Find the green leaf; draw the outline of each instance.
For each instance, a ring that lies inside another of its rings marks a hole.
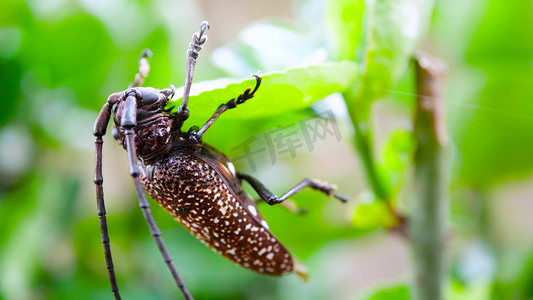
[[[365,4],[363,0],[329,0],[327,6],[326,11],[326,15],[330,41],[330,47],[336,59],[342,60],[347,59],[354,60],[356,49],[360,42],[362,37],[363,15]]]
[[[432,7],[432,1],[412,0],[402,0],[398,1],[386,0],[377,0],[368,5],[367,17],[368,21],[367,32],[367,48],[365,52],[365,59],[364,72],[361,78],[361,87],[358,98],[366,102],[371,102],[386,95],[407,69],[409,60],[417,48],[420,38],[424,36],[429,20]]]
[[[346,90],[350,84],[358,79],[358,64],[348,61],[334,62],[300,68],[293,68],[280,72],[275,72],[262,75],[262,83],[254,98],[243,104],[238,109],[228,112],[224,117],[228,119],[251,119],[279,115],[284,113],[297,111],[307,108],[314,102],[334,93]],[[210,116],[219,105],[239,96],[247,89],[255,87],[255,78],[228,85],[224,87],[202,92],[195,96],[191,95],[189,99],[189,108],[192,114],[203,116]],[[179,106],[182,98],[169,102],[168,106]],[[213,83],[219,85],[227,83],[222,81]],[[198,85],[206,85],[204,82]],[[212,89],[212,85],[206,84]]]
[[[447,292],[447,299],[454,300],[458,300],[465,299],[474,300],[491,299],[491,282],[488,280],[479,280],[470,283],[466,286],[462,285],[456,281],[452,281]]]
[[[50,23],[41,22],[34,28],[23,34],[20,54],[27,67],[34,71],[38,81],[48,88],[67,87],[75,92],[77,101],[85,106],[96,108],[101,107],[104,98],[100,96],[97,88],[103,85],[106,81],[106,75],[110,66],[118,55],[115,47],[105,28],[99,20],[88,14],[83,13]],[[38,47],[34,45],[48,45],[44,47]],[[32,36],[28,40],[26,36]]]
[[[450,130],[456,151],[454,151],[456,181],[460,183],[478,187],[486,187],[507,181],[530,177],[533,172],[533,118],[531,113],[533,109],[533,91],[531,87],[533,52],[533,28],[531,20],[531,1],[521,0],[511,4],[498,1],[483,1],[481,19],[476,20],[477,28],[469,30],[470,35],[464,35],[464,41],[468,46],[462,57],[456,57],[453,61],[466,60],[469,64],[454,72],[454,76],[449,76],[449,85],[447,90]],[[454,12],[450,11],[447,15],[441,15],[444,22],[460,21]],[[441,29],[442,33],[451,36],[458,36],[458,32]],[[443,44],[445,52],[449,52],[452,45]]]
[[[408,64],[428,23],[432,6],[432,1],[423,2],[422,0],[376,0],[367,4],[365,15],[367,20],[366,47],[362,68],[360,84],[354,83],[350,90],[343,94],[356,133],[355,138],[355,143],[363,161],[369,182],[375,194],[380,198],[385,200],[389,198],[388,192],[385,183],[378,179],[379,175],[372,154],[372,125],[369,119],[371,106],[374,101],[387,95],[407,70]]]
[[[410,299],[409,294],[409,290],[408,286],[404,285],[398,285],[400,286],[391,287],[382,289],[378,291],[377,291],[370,296],[364,299],[371,300],[408,300]]]
[[[412,131],[398,130],[391,134],[384,148],[382,155],[382,162],[383,174],[386,178],[389,184],[389,190],[393,193],[397,192],[402,187],[404,182],[405,172],[410,163],[411,154],[414,149],[414,140]]]
[[[381,201],[376,201],[373,195],[369,194],[365,194],[359,199],[359,203],[355,208],[353,213],[352,224],[355,228],[362,230],[372,230],[380,227],[389,228],[396,225],[397,221],[391,214],[385,202]]]

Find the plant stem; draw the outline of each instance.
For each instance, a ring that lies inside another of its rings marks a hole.
[[[417,105],[414,118],[414,130],[417,142],[414,158],[414,185],[411,212],[408,223],[409,227],[409,234],[412,244],[413,263],[415,279],[412,299],[419,300],[438,300],[443,299],[443,288],[445,275],[444,256],[445,232],[448,206],[448,202],[446,198],[443,171],[443,147],[447,140],[444,122],[444,110],[443,95],[445,68],[441,62],[429,56],[420,55],[415,59],[417,79]]]
[[[358,153],[362,161],[368,182],[376,199],[385,203],[390,214],[395,220],[395,224],[388,225],[387,229],[395,231],[405,237],[407,236],[406,223],[406,219],[404,215],[396,210],[392,202],[390,191],[387,184],[379,174],[372,150],[372,134],[369,120],[371,102],[366,96],[364,92],[359,91],[358,93],[347,92],[343,94],[345,101],[348,105],[350,117],[355,131],[354,142]]]
[[[370,125],[368,120],[369,108],[362,108],[359,106],[355,106],[348,110],[355,132],[354,141],[359,154],[362,161],[368,182],[376,198],[382,201],[386,202],[390,201],[388,191],[385,184],[381,179],[377,171],[372,149],[372,137],[369,128]],[[361,93],[354,96],[350,93],[345,93],[343,96],[346,103],[353,103],[362,102],[361,99],[353,99],[360,97]]]
[[[377,172],[376,166],[373,155],[372,147],[371,138],[368,133],[362,131],[360,124],[354,121],[355,137],[355,143],[363,163],[366,174],[366,177],[377,199],[381,200],[386,202],[389,201],[389,196],[387,190],[384,185]]]

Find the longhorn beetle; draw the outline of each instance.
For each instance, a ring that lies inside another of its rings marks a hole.
[[[255,87],[246,89],[241,95],[220,106],[201,128],[193,126],[187,132],[180,130],[189,116],[187,105],[195,64],[203,45],[207,39],[205,32],[209,28],[207,22],[202,22],[199,32],[193,35],[193,40],[187,53],[187,64],[183,100],[175,114],[165,108],[175,91],[174,87],[160,90],[149,87],[141,87],[149,68],[146,57],[150,55],[149,51],[143,51],[139,63],[139,70],[134,81],[126,91],[111,94],[102,108],[94,124],[95,146],[95,178],[97,207],[107,268],[113,293],[116,299],[120,299],[111,253],[103,194],[102,155],[103,138],[112,113],[115,127],[113,136],[119,140],[128,154],[129,164],[139,203],[151,233],[172,275],[185,298],[192,299],[177,271],[161,237],[161,233],[152,216],[144,190],[198,239],[219,254],[241,266],[260,273],[277,276],[292,272],[299,272],[289,253],[270,231],[268,225],[259,212],[255,203],[241,188],[241,181],[247,181],[261,198],[270,205],[279,204],[306,187],[310,187],[345,202],[347,198],[334,192],[335,187],[307,177],[279,198],[258,180],[249,175],[236,172],[230,160],[224,155],[202,141],[202,136],[223,112],[244,103],[254,97],[261,84],[261,77],[257,75]]]

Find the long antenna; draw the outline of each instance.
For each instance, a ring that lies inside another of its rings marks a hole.
[[[192,42],[190,44],[190,48],[187,52],[188,59],[187,63],[186,72],[185,84],[184,89],[183,100],[182,104],[177,111],[178,117],[182,122],[186,120],[189,116],[189,112],[187,107],[194,71],[195,64],[200,52],[202,49],[202,45],[206,42],[207,38],[204,34],[209,28],[209,22],[203,21],[200,26],[200,31],[194,34],[192,38]]]

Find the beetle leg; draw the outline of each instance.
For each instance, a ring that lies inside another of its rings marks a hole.
[[[152,57],[152,53],[150,49],[146,48],[141,51],[141,53],[138,62],[138,71],[135,75],[134,80],[129,86],[129,88],[138,87],[142,86],[150,70],[150,67],[148,59]]]
[[[202,136],[217,119],[221,114],[229,109],[234,109],[237,105],[241,104],[254,97],[255,93],[258,89],[261,83],[262,78],[258,75],[253,75],[256,79],[256,85],[253,90],[251,88],[247,88],[243,94],[239,95],[236,99],[234,98],[226,103],[219,106],[215,112],[209,119],[202,127],[199,131],[193,131],[189,136],[189,138],[200,144]]]
[[[134,139],[134,128],[136,124],[137,116],[137,99],[138,95],[134,89],[126,91],[125,109],[121,121],[121,126],[126,130],[124,130],[126,141],[126,150],[128,154],[130,169],[130,174],[133,179],[140,207],[147,222],[151,234],[155,240],[167,266],[176,282],[184,297],[188,300],[192,298],[184,283],[178,273],[175,267],[172,259],[167,249],[161,236],[161,232],[154,220],[142,185],[140,179],[140,173],[139,166],[136,154]]]
[[[303,207],[304,208],[298,208],[295,203],[295,202],[290,199],[287,199],[287,200],[280,203],[279,205],[283,206],[285,208],[289,211],[294,214],[305,215],[307,212],[307,208]],[[254,201],[257,203],[264,200],[260,198]]]
[[[326,194],[331,197],[335,197],[345,203],[348,199],[347,196],[341,195],[334,192],[335,187],[327,184],[315,179],[306,178],[296,185],[283,195],[279,197],[270,191],[265,185],[255,178],[249,175],[241,173],[237,173],[237,177],[248,182],[261,198],[270,205],[273,205],[281,203],[289,198],[295,194],[299,193],[303,188],[308,187],[322,192]]]

